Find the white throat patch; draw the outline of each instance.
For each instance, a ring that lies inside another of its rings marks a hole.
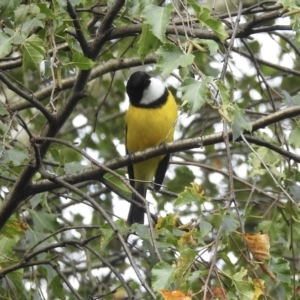
[[[150,80],[151,82],[148,87],[148,88],[144,90],[143,96],[141,102],[140,100],[140,104],[146,105],[154,102],[158,99],[163,95],[165,91],[165,87],[164,83],[159,80],[155,78],[151,78]]]

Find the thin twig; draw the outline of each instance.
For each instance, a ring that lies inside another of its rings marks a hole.
[[[53,122],[54,118],[50,112],[35,98],[34,93],[33,95],[29,95],[19,88],[12,83],[12,80],[14,80],[11,76],[9,81],[6,76],[0,69],[0,79],[7,87],[18,95],[22,98],[29,102],[32,106],[38,109],[45,117],[48,121],[49,122]]]
[[[138,267],[135,262],[131,253],[123,237],[109,216],[101,206],[92,198],[74,186],[68,183],[49,173],[45,169],[40,168],[40,173],[43,177],[49,179],[47,180],[53,181],[57,183],[61,186],[65,187],[89,201],[108,223],[113,230],[120,241],[121,244],[126,253],[131,265],[133,268],[142,285],[153,299],[156,299],[155,295],[143,277]]]
[[[282,189],[281,190],[286,196],[295,206],[298,210],[300,210],[299,206],[291,197],[288,193],[281,185],[276,179],[264,161],[259,155],[253,148],[249,143],[243,134],[241,134],[241,137],[246,144],[251,150],[259,160],[264,167],[267,171],[278,188]]]

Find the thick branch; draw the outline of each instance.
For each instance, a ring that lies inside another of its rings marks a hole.
[[[99,49],[97,47],[103,46],[103,43],[107,41],[136,35],[142,33],[142,24],[136,24],[120,27],[112,28],[108,26],[110,19],[111,15],[108,15],[107,20],[107,24],[106,31],[98,34],[98,36],[95,40],[91,41],[91,46],[93,54],[93,58],[96,58],[98,54],[95,52]],[[275,26],[264,28],[264,30],[260,30],[259,24],[281,17],[282,13],[280,10],[281,6],[278,6],[278,10],[266,13],[254,18],[248,22],[241,25],[237,33],[236,38],[243,38],[251,36],[253,34],[260,32],[265,32],[266,29],[268,32],[276,30],[287,30],[292,31],[292,28],[290,26],[278,27]],[[198,38],[219,41],[218,37],[211,31],[197,27],[191,29],[186,32],[184,28],[182,27],[167,26],[166,32],[167,34],[185,36],[187,35],[191,38]],[[0,70],[7,70],[16,68],[22,66],[22,59],[15,60],[14,61],[12,57],[12,61],[0,63]],[[66,51],[70,48],[66,43],[63,47],[58,48]],[[229,40],[233,32],[232,30],[228,30]],[[185,21],[190,22],[189,19]],[[49,54],[51,57],[51,50]],[[265,9],[268,11],[268,8]]]
[[[221,132],[207,136],[176,141],[165,145],[156,147],[137,153],[133,156],[128,157],[128,156],[118,158],[110,161],[105,164],[106,168],[109,168],[113,170],[126,166],[129,164],[139,162],[159,155],[188,150],[195,148],[222,143],[224,139]],[[300,106],[294,106],[262,118],[253,123],[253,133],[259,129],[280,121],[300,115]],[[98,178],[104,175],[106,171],[102,169],[94,169],[90,170],[87,170],[71,175],[62,176],[61,179],[69,183],[74,184],[84,181]],[[299,156],[270,143],[247,134],[245,136],[248,141],[255,144],[266,147],[288,158],[300,163],[300,158]],[[35,194],[61,187],[57,184],[49,181],[40,181],[29,186],[24,196],[24,198]],[[228,131],[229,139],[232,140],[232,131]],[[1,217],[0,219],[0,226],[1,224]]]
[[[156,63],[157,59],[157,55],[151,54],[145,57],[144,63],[140,57],[136,57],[120,59],[112,59],[105,63],[93,69],[93,70],[88,80],[89,81],[93,80],[105,74],[119,70],[133,67],[142,65],[142,63],[147,64]],[[56,93],[73,87],[76,77],[71,77],[63,80],[62,79],[61,86],[56,88]],[[51,85],[40,91],[34,93],[34,98],[40,101],[44,100],[50,96],[52,89]],[[25,109],[31,106],[27,101],[19,101],[10,106],[11,111],[20,111]]]
[[[105,42],[109,39],[108,37],[113,28],[112,26],[115,18],[125,3],[125,0],[116,0],[114,4],[111,7],[105,16],[98,31],[95,39],[91,45],[91,57],[92,59],[96,59],[100,52],[100,50],[103,46]]]

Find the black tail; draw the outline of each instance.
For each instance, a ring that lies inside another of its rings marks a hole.
[[[135,223],[144,224],[144,215],[145,211],[144,209],[133,204],[131,204],[130,209],[128,214],[127,223],[130,226]],[[136,188],[137,192],[141,194],[144,198],[146,197],[147,187],[146,187],[143,185]],[[140,199],[134,194],[132,194],[132,199],[140,203],[142,203],[141,199]]]

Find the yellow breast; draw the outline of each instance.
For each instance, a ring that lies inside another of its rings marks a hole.
[[[148,148],[156,146],[164,142],[169,142],[173,140],[174,129],[177,116],[177,105],[171,93],[169,91],[168,100],[164,105],[158,108],[141,108],[130,105],[125,117],[125,121],[127,130],[126,141],[126,147],[129,152],[135,152],[144,150]]]

